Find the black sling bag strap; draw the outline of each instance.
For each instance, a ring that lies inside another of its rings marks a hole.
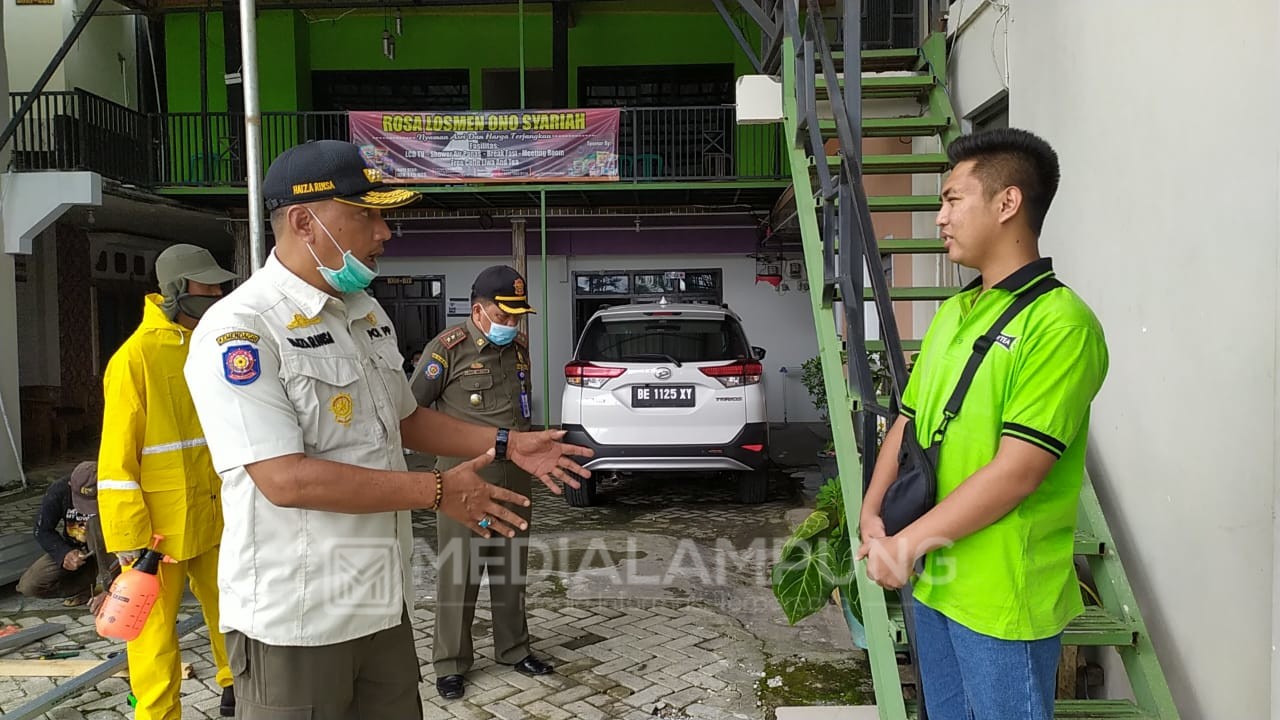
[[[1065,286],[1054,277],[1045,277],[1017,296],[986,333],[974,341],[972,352],[944,409],[941,426],[931,435],[929,448],[922,447],[917,438],[915,418],[909,419],[904,428],[899,457],[898,476],[886,493],[881,506],[881,517],[888,535],[895,535],[925,514],[936,504],[937,486],[936,471],[940,447],[949,422],[958,415],[965,396],[983,360],[1007,324],[1033,302],[1050,291]]]

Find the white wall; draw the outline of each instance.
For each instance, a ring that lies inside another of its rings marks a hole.
[[[7,415],[14,442],[20,446],[21,433],[19,411],[17,343],[4,340],[17,337],[15,283],[12,257],[6,253],[0,252],[0,405],[4,412],[0,417],[0,426],[4,425],[3,417]],[[8,485],[20,476],[19,459],[13,450],[6,428],[0,427],[0,485]],[[4,31],[7,9],[0,5],[0,98],[8,98],[7,68]],[[9,103],[0,101],[0,126],[7,122],[10,114]],[[6,147],[0,147],[0,167],[7,167],[9,162],[9,152]],[[3,234],[4,216],[0,212],[0,234]],[[4,192],[3,177],[0,173],[0,193]]]
[[[51,226],[34,241],[32,255],[26,257],[26,281],[17,283],[17,295],[21,300],[17,308],[17,346],[22,349],[19,355],[19,382],[20,386],[39,385],[61,386],[60,347],[58,305],[56,232]]]
[[[1280,718],[1277,605],[1276,551],[1277,427],[1277,306],[1280,169],[1275,119],[1280,112],[1280,20],[1274,0],[1235,0],[1226,3],[1081,0],[1069,3],[1012,0],[1009,21],[1010,125],[1036,131],[1056,146],[1064,177],[1041,242],[1063,277],[1094,307],[1106,330],[1112,359],[1109,378],[1093,408],[1091,471],[1183,718]],[[984,100],[977,88],[991,84],[992,27],[962,34],[956,66],[963,115]],[[1121,692],[1122,667],[1108,662],[1109,692]]]
[[[81,88],[121,104],[137,108],[135,18],[131,16],[107,16],[95,15],[46,87],[47,90],[70,90]],[[16,0],[2,0],[9,18],[6,34],[10,60],[8,74],[11,88],[15,91],[27,91],[32,87],[78,19],[79,14],[88,4],[88,0],[55,0],[55,5],[16,5]],[[122,6],[108,0],[100,6],[99,13],[123,10]]]
[[[682,255],[678,256],[553,256],[548,259],[548,304],[542,301],[541,262],[535,255],[529,258],[527,276],[531,301],[539,311],[529,325],[530,349],[535,370],[534,418],[541,419],[544,397],[550,400],[552,425],[559,422],[563,381],[562,368],[571,356],[573,343],[572,292],[572,273],[601,270],[723,268],[724,301],[741,316],[750,342],[767,350],[763,364],[770,422],[817,422],[818,416],[800,380],[800,364],[817,353],[816,339],[807,294],[798,290],[793,280],[790,291],[779,293],[770,284],[754,284],[755,264],[753,259],[734,255]],[[487,266],[504,261],[499,258],[383,258],[380,271],[385,275],[442,274],[446,275],[446,297],[467,297],[474,277]],[[543,381],[542,322],[548,322],[549,343],[550,393]],[[445,318],[450,325],[463,318]]]
[[[61,4],[50,6],[39,5],[27,6],[17,6],[15,0],[3,0],[4,12],[6,19],[4,40],[9,58],[7,76],[10,88],[16,92],[30,90],[65,36],[63,29],[63,19],[68,14]],[[46,88],[53,90],[66,90],[65,65],[57,70]]]

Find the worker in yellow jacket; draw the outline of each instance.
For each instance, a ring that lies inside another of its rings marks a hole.
[[[176,618],[187,581],[202,607],[217,668],[217,682],[223,689],[221,716],[234,715],[235,698],[218,612],[218,548],[223,528],[221,488],[183,373],[193,329],[203,314],[222,294],[221,286],[236,276],[220,267],[205,248],[180,244],[164,250],[154,263],[161,293],[146,296],[141,324],[111,358],[104,376],[105,406],[99,460],[98,502],[106,547],[125,563],[135,562],[142,549],[151,546],[153,535],[163,536],[158,549],[177,562],[160,564],[161,593],[141,634],[127,645],[131,688],[136,700],[136,720],[178,720],[181,716],[180,693],[182,678]]]

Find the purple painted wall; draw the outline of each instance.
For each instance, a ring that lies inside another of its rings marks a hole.
[[[683,226],[678,228],[642,228],[638,233],[634,230],[586,228],[549,229],[548,255],[749,254],[757,248],[758,236],[756,228],[716,226],[701,228]],[[511,230],[507,229],[451,231],[446,229],[434,230],[418,230],[405,228],[401,237],[394,237],[386,244],[385,255],[392,257],[491,256],[509,256],[511,251]],[[528,255],[540,255],[539,228],[527,230],[526,242]]]

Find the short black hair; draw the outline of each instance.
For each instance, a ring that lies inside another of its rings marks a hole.
[[[1022,191],[1028,224],[1035,235],[1039,236],[1049,208],[1058,188],[1060,177],[1059,157],[1047,141],[1028,131],[1014,128],[999,128],[980,132],[958,138],[948,147],[948,155],[952,168],[964,161],[974,161],[974,173],[983,185],[989,197],[1007,187],[1016,186]]]
[[[288,206],[280,206],[269,211],[269,223],[271,227],[273,235],[277,238],[283,237],[287,222],[287,218]]]

